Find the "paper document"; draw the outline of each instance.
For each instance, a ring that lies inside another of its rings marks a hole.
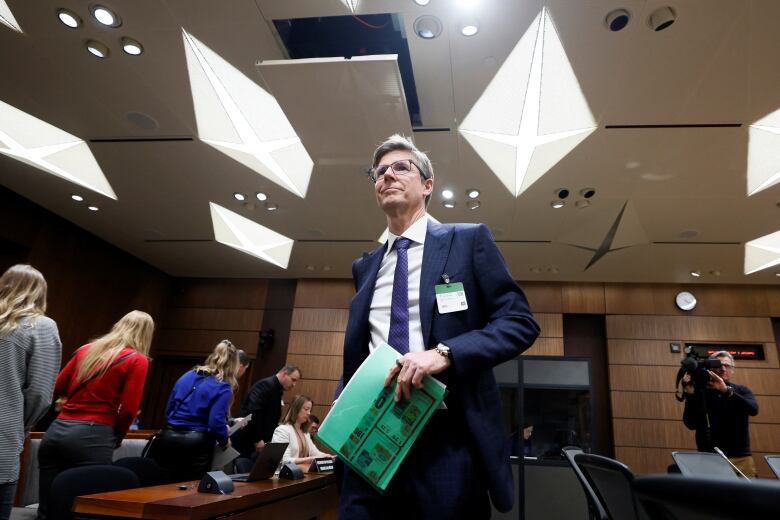
[[[446,387],[433,377],[426,377],[420,390],[412,386],[410,398],[394,403],[395,381],[383,389],[384,379],[389,369],[401,355],[387,344],[383,344],[369,355],[350,380],[319,429],[317,438],[335,453],[353,470],[359,474],[380,492],[384,491],[406,455],[435,410],[439,408],[446,394]]]
[[[246,416],[242,418],[234,418],[234,423],[228,428],[229,435],[231,435],[248,424],[252,419],[252,415],[251,413]]]
[[[224,466],[231,462],[239,456],[239,452],[232,447],[228,447],[224,450],[216,444],[213,454],[211,470],[222,470]],[[229,472],[233,474],[233,471]]]

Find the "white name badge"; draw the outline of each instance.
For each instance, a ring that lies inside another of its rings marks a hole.
[[[461,311],[468,309],[465,292],[462,282],[454,283],[440,284],[435,286],[436,299],[439,313],[443,314]]]

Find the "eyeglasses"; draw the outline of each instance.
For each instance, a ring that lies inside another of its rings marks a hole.
[[[725,363],[721,363],[721,366],[724,370],[725,368],[734,369],[735,367],[735,366],[731,364]]]
[[[375,183],[382,180],[388,169],[391,169],[398,176],[405,176],[413,174],[412,164],[416,167],[422,177],[425,178],[419,166],[413,161],[409,159],[404,160],[399,160],[389,164],[377,166],[368,170],[367,174],[371,181]]]

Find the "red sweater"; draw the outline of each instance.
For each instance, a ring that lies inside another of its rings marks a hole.
[[[110,369],[105,374],[90,381],[68,401],[59,415],[57,419],[68,420],[92,421],[114,427],[118,443],[124,438],[138,411],[141,399],[149,362],[145,355],[136,353]],[[81,360],[88,350],[89,344],[79,348],[59,374],[55,386],[55,396],[60,397],[68,396],[80,386],[75,380]],[[118,358],[136,351],[128,346],[121,351]]]

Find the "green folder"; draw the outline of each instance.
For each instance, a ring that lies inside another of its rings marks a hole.
[[[422,389],[412,387],[410,399],[394,403],[395,380],[384,389],[383,384],[386,374],[400,356],[396,350],[384,343],[372,352],[357,370],[324,420],[317,434],[317,439],[337,454],[339,458],[380,492],[384,491],[430,417],[441,405],[446,393],[446,387],[430,375],[424,379]]]

